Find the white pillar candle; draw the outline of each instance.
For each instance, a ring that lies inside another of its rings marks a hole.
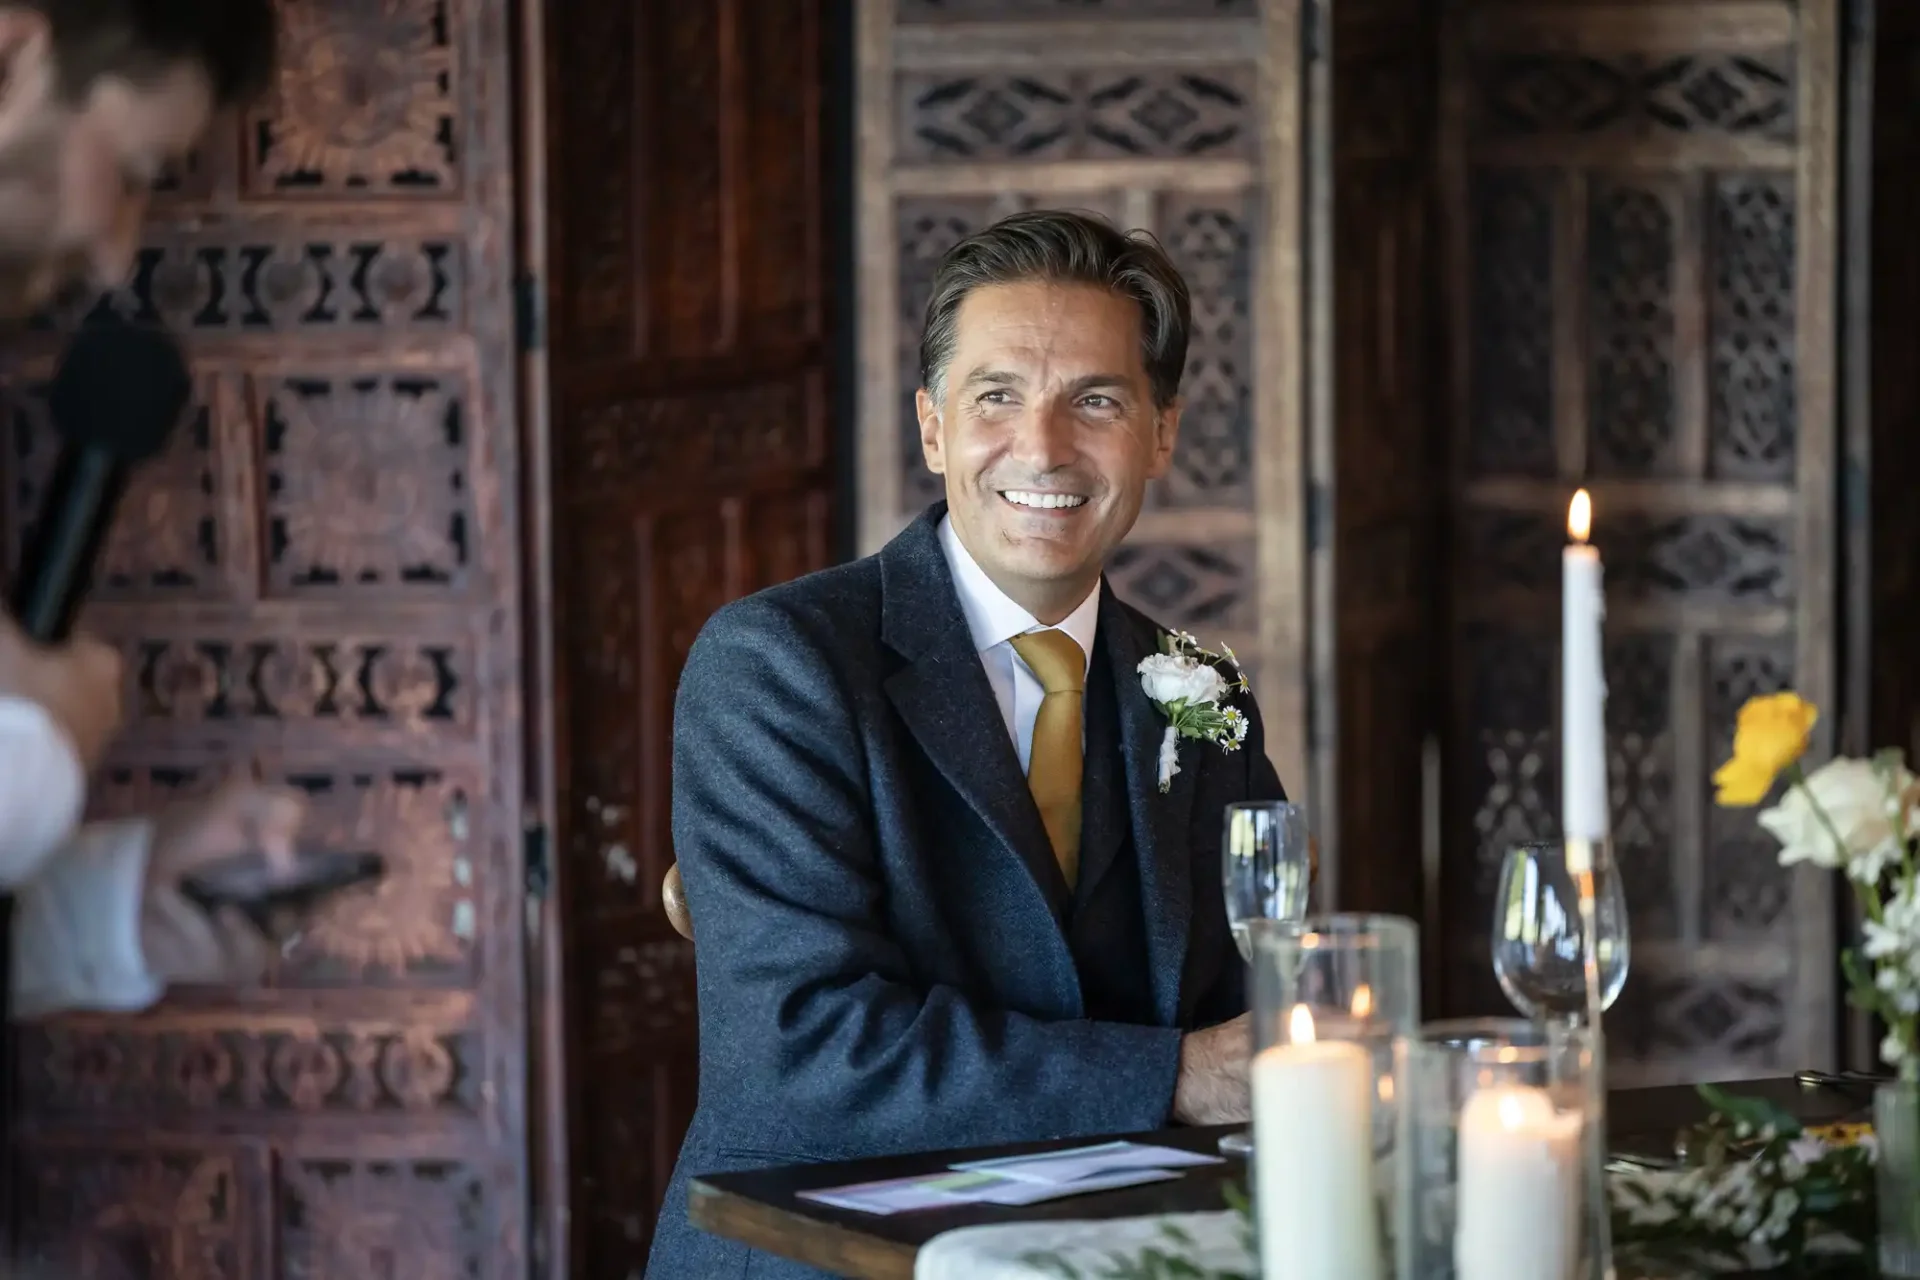
[[[1292,1043],[1272,1046],[1255,1055],[1250,1067],[1254,1141],[1254,1194],[1262,1273],[1287,1280],[1372,1280],[1380,1274],[1380,1225],[1373,1185],[1372,1100],[1375,1086],[1372,1054],[1362,1044],[1315,1039],[1311,1013],[1299,1005],[1290,1018]]]
[[[1463,1109],[1459,1124],[1455,1280],[1571,1280],[1578,1262],[1580,1209],[1579,1178],[1582,1119],[1578,1113],[1558,1113],[1542,1089],[1520,1086],[1489,1086],[1476,1091]]]
[[[1604,715],[1605,689],[1602,653],[1602,621],[1604,616],[1603,567],[1598,551],[1588,542],[1591,526],[1591,502],[1584,488],[1573,498],[1568,521],[1571,541],[1563,553],[1562,699],[1562,827],[1570,869],[1579,872],[1592,847],[1606,840],[1609,828],[1608,787]]]

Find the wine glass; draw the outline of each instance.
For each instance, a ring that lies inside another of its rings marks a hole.
[[[1248,922],[1257,919],[1298,920],[1304,917],[1308,905],[1311,855],[1306,819],[1302,807],[1283,801],[1234,802],[1226,806],[1223,837],[1223,875],[1226,915],[1243,960],[1252,960]]]
[[[1574,877],[1568,872],[1563,844],[1556,841],[1518,844],[1504,858],[1495,899],[1491,941],[1493,966],[1500,985],[1513,1007],[1527,1017],[1572,1029],[1584,1021],[1587,1005],[1580,904]],[[1609,1008],[1621,992],[1629,969],[1629,939],[1626,907],[1619,877],[1604,844],[1595,847],[1593,863],[1596,934],[1595,944],[1602,1009]]]
[[[1299,921],[1306,915],[1311,881],[1311,845],[1304,810],[1293,803],[1278,801],[1233,802],[1225,807],[1222,849],[1225,909],[1231,932],[1244,961],[1252,961],[1251,921],[1262,919]],[[1251,1132],[1245,1130],[1223,1136],[1218,1146],[1224,1154],[1251,1155]]]

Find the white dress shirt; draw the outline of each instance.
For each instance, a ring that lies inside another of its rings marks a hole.
[[[71,743],[38,703],[0,695],[0,884],[14,893],[11,976],[13,1016],[27,1018],[66,1009],[135,1010],[156,1001],[163,986],[150,971],[142,947],[141,919],[151,824],[141,820],[90,824],[75,831],[84,800],[85,780]]]
[[[1023,773],[1028,769],[1033,729],[1044,690],[1038,678],[1012,647],[1011,638],[1047,628],[994,584],[961,542],[949,517],[943,517],[937,532],[951,571],[961,607],[1018,756]],[[1098,618],[1100,589],[1097,582],[1086,598],[1057,626],[1079,644],[1090,668]]]

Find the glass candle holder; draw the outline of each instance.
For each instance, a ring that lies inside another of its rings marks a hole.
[[[1403,1132],[1403,1073],[1419,1019],[1418,926],[1403,917],[1330,914],[1297,921],[1257,921],[1252,926],[1253,1057],[1250,1071],[1254,1139],[1250,1173],[1263,1274],[1298,1280],[1364,1280],[1404,1274],[1404,1225],[1412,1184]]]
[[[1437,1280],[1598,1280],[1612,1274],[1603,1174],[1589,1103],[1589,1073],[1594,1070],[1589,1031],[1506,1019],[1466,1019],[1426,1024],[1412,1048],[1409,1062],[1411,1163],[1414,1171],[1412,1254],[1417,1274]]]

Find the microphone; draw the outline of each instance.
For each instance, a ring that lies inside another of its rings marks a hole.
[[[53,377],[48,396],[50,415],[64,442],[25,546],[10,600],[11,611],[27,637],[46,645],[66,639],[88,588],[95,559],[133,468],[162,451],[186,408],[193,385],[180,346],[163,330],[134,326],[115,317],[83,327],[70,342]]]

